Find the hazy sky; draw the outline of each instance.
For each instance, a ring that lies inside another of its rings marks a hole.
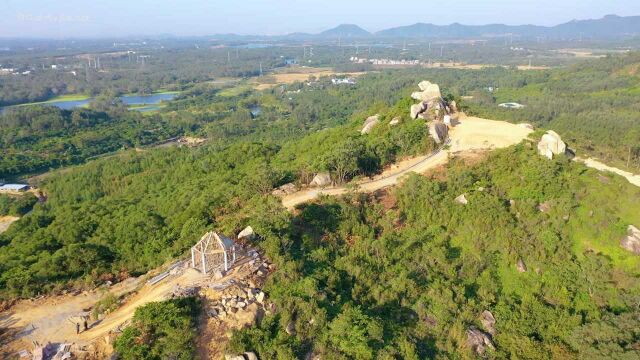
[[[0,0],[0,37],[99,37],[164,34],[187,35],[209,35],[219,33],[260,34],[282,34],[292,32],[318,32],[342,23],[355,23],[370,31],[375,31],[390,27],[423,22],[442,24],[457,22],[465,24],[480,24],[495,23],[553,25],[575,19],[599,18],[606,14],[629,15],[640,15],[640,0],[531,0],[527,1],[497,0],[486,1],[478,0],[435,1],[429,0],[297,0],[103,0]]]

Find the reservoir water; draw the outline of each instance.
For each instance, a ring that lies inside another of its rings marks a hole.
[[[179,93],[159,93],[147,95],[124,95],[119,97],[126,105],[133,106],[140,106],[133,109],[143,112],[160,109],[157,105],[164,101],[169,101],[175,98]],[[54,106],[65,110],[69,110],[77,107],[81,107],[85,106],[91,102],[93,98],[81,100],[68,100],[52,101],[40,104],[43,105]],[[11,107],[5,107],[0,109],[0,114],[6,109]],[[24,104],[16,106],[28,106],[31,104]],[[150,105],[148,106],[142,106],[144,105]]]

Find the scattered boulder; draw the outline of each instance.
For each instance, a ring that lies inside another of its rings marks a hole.
[[[465,195],[466,194],[461,194],[461,195],[455,198],[454,200],[455,202],[463,205],[467,205],[468,203],[468,201]]]
[[[239,233],[238,232],[237,238],[240,240],[247,240],[251,241],[255,239],[256,235],[252,227],[251,226],[247,226],[246,228]]]
[[[528,123],[521,123],[517,125],[519,125],[519,126],[527,129],[534,130],[534,126]]]
[[[245,352],[244,355],[245,359],[248,360],[259,360],[257,356],[254,352]]]
[[[401,120],[401,118],[399,117],[394,117],[389,123],[390,126],[394,126],[399,124]]]
[[[552,160],[554,155],[565,154],[567,153],[567,147],[560,137],[556,132],[550,130],[545,133],[538,144],[538,150],[539,154],[545,156]]]
[[[437,144],[441,144],[442,143],[447,139],[448,135],[448,126],[441,122],[437,121],[433,121],[433,122],[429,124],[429,132],[432,137]]]
[[[538,205],[538,207],[537,207],[540,212],[546,213],[550,211],[552,207],[551,203],[550,201],[546,201]]]
[[[623,248],[637,255],[640,255],[640,229],[639,229],[632,225],[629,225],[627,230],[629,234],[622,239],[620,243]]]
[[[294,336],[298,333],[297,332],[295,328],[295,324],[294,321],[290,321],[287,325],[285,329],[286,333],[292,336]]]
[[[489,334],[486,333],[474,327],[472,327],[467,330],[467,344],[476,354],[481,355],[485,353],[487,349],[494,349],[494,346]]]
[[[331,177],[329,173],[319,173],[314,176],[314,177],[310,184],[310,186],[322,187],[331,185],[332,181],[331,182]]]
[[[272,194],[278,196],[288,195],[296,192],[298,189],[295,184],[291,183],[287,183],[277,188],[272,191]]]
[[[527,271],[527,269],[526,265],[522,259],[520,257],[517,262],[516,267],[518,271],[518,272],[523,273]]]
[[[376,115],[368,117],[365,121],[363,125],[363,127],[361,131],[361,134],[366,134],[370,133],[375,126],[379,124],[380,120],[379,121],[379,116],[377,113]]]
[[[245,360],[245,357],[242,355],[237,355],[225,354],[225,360]]]
[[[490,311],[486,310],[484,311],[483,311],[480,317],[480,320],[484,328],[487,332],[493,336],[495,336],[497,331],[496,332],[495,326],[496,320],[492,313]]]

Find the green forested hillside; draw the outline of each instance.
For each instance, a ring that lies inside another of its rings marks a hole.
[[[466,330],[472,327],[483,328],[478,316],[486,309],[496,317],[495,351],[487,352],[488,358],[557,359],[632,359],[640,356],[640,312],[637,301],[640,295],[640,259],[618,246],[628,224],[640,224],[640,190],[617,178],[602,175],[562,158],[548,162],[528,146],[521,145],[493,153],[485,162],[470,168],[459,163],[449,166],[445,182],[414,175],[382,202],[366,195],[352,195],[342,199],[329,198],[303,207],[284,229],[281,222],[269,223],[269,215],[261,210],[253,211],[251,222],[265,238],[259,245],[278,266],[266,289],[279,310],[275,316],[265,318],[261,326],[237,332],[232,341],[233,351],[257,350],[261,358],[277,359],[304,358],[309,352],[331,359],[367,359],[470,358]],[[470,203],[461,206],[453,199],[464,193]],[[293,321],[297,335],[287,335],[285,329]],[[526,272],[517,271],[518,260],[523,261]],[[544,213],[538,209],[540,202],[549,206]],[[390,209],[390,199],[396,200]]]
[[[158,149],[144,153],[129,151],[116,157],[97,160],[50,176],[42,186],[48,197],[47,203],[35,205],[34,211],[0,235],[0,297],[27,297],[57,289],[72,282],[78,286],[145,272],[184,252],[208,229],[217,227],[219,217],[245,207],[266,206],[281,208],[278,198],[265,196],[275,187],[291,181],[305,181],[309,173],[344,169],[345,178],[335,178],[339,182],[355,176],[376,173],[397,157],[429,152],[434,147],[422,120],[405,122],[395,127],[381,125],[365,137],[359,134],[362,118],[356,114],[353,121],[341,120],[345,124],[332,129],[312,133],[300,139],[291,136],[289,140],[256,142],[240,140],[231,145],[215,142],[199,149],[177,148]],[[382,103],[378,109],[383,119],[389,119],[397,110]],[[274,131],[274,138],[283,137]]]
[[[579,150],[579,156],[590,154],[620,166],[626,166],[637,173],[640,167],[640,54],[633,53],[623,56],[613,57],[577,64],[567,68],[548,71],[543,78],[533,79],[524,78],[516,85],[496,82],[493,86],[498,88],[493,94],[484,91],[474,92],[475,98],[467,102],[472,112],[486,117],[514,121],[524,121],[557,131],[574,147]],[[496,104],[514,101],[524,104],[526,108],[519,110],[511,110],[499,109]]]
[[[338,182],[376,173],[401,156],[430,152],[434,147],[422,120],[408,120],[409,96],[421,79],[439,82],[445,94],[475,96],[460,103],[475,114],[531,122],[558,130],[579,153],[590,152],[636,166],[636,143],[626,142],[638,127],[635,67],[637,54],[552,71],[524,72],[503,68],[480,70],[412,69],[368,74],[351,87],[331,87],[329,79],[259,92],[243,89],[195,88],[154,117],[118,112],[118,107],[68,112],[40,108],[4,117],[0,131],[5,145],[27,154],[27,158],[69,156],[75,161],[127,142],[185,133],[208,136],[208,144],[198,148],[161,148],[140,152],[132,150],[49,175],[41,186],[49,198],[0,235],[0,299],[12,299],[53,292],[66,287],[84,288],[148,271],[183,253],[207,230],[216,229],[231,235],[250,223],[262,237],[257,244],[278,267],[266,290],[280,311],[257,328],[237,332],[232,343],[235,350],[256,350],[262,358],[303,358],[310,350],[327,358],[467,358],[466,330],[478,324],[480,312],[490,310],[497,320],[496,350],[487,356],[499,358],[637,358],[640,345],[638,315],[640,258],[620,248],[619,242],[629,224],[640,226],[640,191],[619,178],[599,174],[561,156],[551,162],[537,155],[532,144],[527,143],[493,153],[486,161],[470,168],[454,161],[441,181],[415,176],[381,201],[362,194],[308,204],[291,216],[270,193],[273,188],[288,182],[307,183],[310,174],[329,170]],[[359,133],[366,116],[381,114],[381,124],[365,137]],[[528,106],[521,112],[501,110],[495,104],[506,100],[523,102]],[[96,146],[68,148],[69,144],[96,135]],[[286,335],[283,328],[292,321],[298,330],[295,336]],[[464,192],[470,203],[464,207],[452,200]],[[394,116],[403,116],[400,126],[386,125]],[[609,122],[608,113],[621,113],[620,121]],[[518,259],[526,264],[526,273],[516,271]],[[260,105],[261,115],[252,117],[250,108]],[[138,325],[143,329],[149,316],[140,315]],[[490,85],[499,88],[493,95],[483,90]],[[125,347],[140,334],[132,334],[121,346]]]

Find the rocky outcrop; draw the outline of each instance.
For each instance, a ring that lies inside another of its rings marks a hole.
[[[237,238],[240,240],[246,240],[251,241],[255,239],[256,235],[252,227],[248,226],[244,229],[239,233],[238,232]]]
[[[441,144],[442,143],[447,139],[448,135],[448,126],[441,122],[437,121],[434,121],[429,124],[429,132],[432,137],[437,144]]]
[[[467,344],[476,354],[481,355],[485,353],[487,349],[493,350],[494,346],[492,341],[490,335],[474,327],[472,327],[467,330]]]
[[[330,174],[328,173],[319,173],[315,175],[313,179],[309,185],[311,186],[320,187],[328,186],[332,183]]]
[[[401,118],[399,117],[394,117],[389,123],[390,126],[394,126],[399,124],[401,120]]]
[[[364,123],[361,132],[361,134],[366,134],[370,133],[375,126],[379,124],[380,120],[379,119],[379,115],[377,114],[367,118]]]
[[[626,250],[630,251],[636,255],[640,255],[640,229],[632,225],[629,225],[627,231],[628,231],[627,235],[621,240],[620,245]]]
[[[418,84],[421,91],[412,93],[411,97],[420,102],[411,106],[410,113],[411,118],[415,119],[420,118],[430,121],[435,120],[442,120],[442,117],[446,115],[451,115],[457,112],[457,104],[453,101],[447,103],[442,97],[439,86],[428,81],[423,81]],[[451,121],[455,118],[451,117]]]
[[[567,153],[567,147],[565,143],[557,133],[549,129],[546,134],[543,135],[538,145],[538,150],[539,154],[551,159],[556,155],[565,154]]]
[[[296,192],[298,189],[295,184],[291,183],[287,183],[273,190],[272,193],[273,195],[280,196],[288,195]]]
[[[495,336],[497,332],[495,328],[496,320],[492,313],[490,311],[486,310],[484,311],[483,311],[480,317],[480,322],[482,323],[483,327],[487,332],[493,336]]]

